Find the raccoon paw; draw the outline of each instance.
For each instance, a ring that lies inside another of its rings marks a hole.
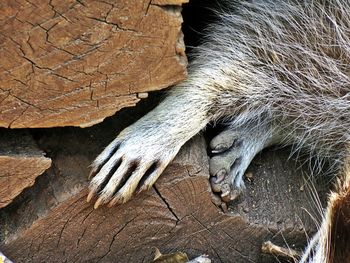
[[[246,132],[232,129],[226,129],[215,137],[214,137],[210,143],[211,152],[215,155],[210,160],[210,175],[212,176],[210,179],[211,185],[213,192],[220,193],[222,201],[227,202],[231,201],[237,198],[245,187],[243,176],[251,161],[258,152],[262,149],[259,143],[256,143],[256,139],[253,135]]]
[[[176,154],[181,145],[170,145],[166,142],[167,138],[159,133],[148,134],[146,129],[137,124],[133,127],[130,127],[125,130],[112,142],[103,151],[95,160],[92,165],[92,169],[90,175],[92,179],[89,186],[90,190],[87,200],[88,202],[96,195],[98,198],[94,206],[96,208],[102,204],[108,203],[110,206],[128,201],[134,194],[150,188]]]

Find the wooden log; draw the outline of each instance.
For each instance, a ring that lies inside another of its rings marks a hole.
[[[305,233],[309,234],[315,231],[315,227],[306,210],[312,214],[310,198],[306,190],[300,189],[305,184],[300,173],[296,171],[296,164],[288,158],[286,151],[268,151],[256,158],[251,168],[245,197],[230,205],[227,214],[212,203],[212,195],[208,181],[208,160],[204,140],[200,137],[195,138],[183,147],[179,154],[152,189],[137,196],[126,204],[110,208],[104,207],[94,210],[92,204],[86,203],[88,166],[93,158],[112,137],[109,133],[112,122],[83,130],[71,129],[63,129],[44,136],[39,141],[41,146],[52,151],[53,165],[43,177],[38,178],[37,184],[21,196],[21,200],[0,211],[0,250],[15,262],[145,262],[149,262],[153,259],[155,247],[165,254],[180,251],[185,252],[192,258],[205,253],[215,262],[228,262],[243,263],[252,262],[269,263],[278,261],[272,257],[261,254],[261,245],[266,241],[286,247],[286,243],[294,249],[298,250],[305,245],[306,239]],[[104,125],[110,126],[107,132]],[[96,135],[103,140],[97,140]]]
[[[182,18],[181,13],[181,4],[189,0],[108,0],[104,1],[84,0],[52,0],[48,1],[34,0],[30,1],[22,0],[17,1],[3,0],[0,7],[0,42],[1,46],[0,55],[0,127],[20,128],[35,127],[75,126],[86,127],[97,123],[124,107],[134,106],[149,91],[165,88],[184,79],[186,75],[186,59],[181,28]]]
[[[27,132],[23,131],[12,131],[1,129],[0,133],[0,208],[1,208],[7,205],[26,188],[33,185],[37,176],[41,175],[44,171],[50,167],[51,163],[51,159],[45,157],[43,151],[39,150],[35,142]]]

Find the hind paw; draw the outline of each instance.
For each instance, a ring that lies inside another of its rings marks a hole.
[[[245,188],[243,176],[251,161],[257,153],[263,149],[265,145],[265,141],[264,138],[259,138],[255,133],[244,130],[226,129],[211,140],[210,147],[211,151],[214,155],[210,160],[210,175],[212,176],[210,179],[211,185],[213,192],[220,193],[222,201],[227,202],[236,199]]]

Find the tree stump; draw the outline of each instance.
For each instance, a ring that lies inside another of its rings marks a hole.
[[[278,262],[275,258],[260,254],[263,241],[270,241],[283,246],[287,244],[294,249],[300,249],[305,245],[306,235],[315,232],[315,227],[308,213],[312,213],[310,198],[306,190],[301,190],[305,185],[300,171],[296,172],[296,163],[288,159],[286,151],[268,151],[257,157],[250,168],[250,174],[246,192],[237,202],[230,204],[227,214],[213,204],[211,192],[208,181],[208,160],[205,143],[202,137],[198,136],[185,145],[172,163],[151,190],[140,194],[126,204],[110,208],[104,207],[94,210],[92,203],[86,203],[88,166],[104,145],[113,138],[111,121],[94,127],[82,130],[71,128],[55,130],[39,139],[39,143],[49,154],[53,161],[52,167],[42,176],[38,178],[37,183],[4,209],[0,210],[0,250],[15,262],[135,262],[150,262],[156,246],[163,253],[182,251],[187,253],[190,258],[205,253],[215,262],[233,262],[238,263],[257,262],[264,263]],[[118,120],[113,126],[120,127]]]
[[[0,7],[0,42],[1,46],[0,55],[0,127],[21,128],[69,126],[87,127],[97,123],[124,107],[134,106],[149,91],[162,89],[183,80],[186,75],[186,60],[181,29],[182,18],[181,13],[181,4],[189,0],[108,0],[104,1],[82,0],[17,1],[3,0]]]
[[[1,208],[7,205],[26,188],[33,185],[37,176],[41,175],[44,171],[50,167],[51,163],[51,159],[44,157],[44,152],[39,149],[29,133],[25,131],[8,131],[2,128],[0,131],[0,178],[0,208]]]

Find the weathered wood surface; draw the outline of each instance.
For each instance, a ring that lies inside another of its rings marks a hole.
[[[208,182],[208,162],[203,138],[198,137],[187,144],[161,177],[154,188],[137,196],[131,201],[118,207],[93,209],[92,204],[86,203],[88,166],[93,158],[114,136],[114,127],[120,128],[120,122],[112,120],[88,129],[65,128],[53,131],[39,138],[39,144],[52,157],[53,165],[37,182],[30,190],[26,191],[10,205],[0,211],[0,250],[17,263],[26,262],[149,262],[153,257],[154,247],[158,247],[163,254],[181,250],[192,257],[207,253],[214,262],[231,262],[240,263],[255,262],[264,263],[279,262],[273,258],[260,254],[261,246],[264,241],[271,241],[279,245],[286,246],[285,242],[294,249],[300,249],[306,242],[305,232],[309,233],[315,230],[314,224],[303,208],[312,213],[309,194],[299,188],[305,185],[300,173],[295,170],[295,163],[287,160],[288,155],[283,151],[269,151],[256,158],[250,169],[253,175],[247,183],[247,190],[244,199],[229,206],[229,214],[225,214],[211,202],[211,193]]]
[[[84,0],[55,0],[45,1],[37,0],[25,1],[3,0],[0,4],[0,127],[22,128],[26,127],[89,126],[99,122],[124,107],[133,106],[139,99],[138,93],[165,88],[184,79],[186,75],[186,60],[181,30],[181,4],[189,0],[108,0],[104,1]]]
[[[43,151],[39,150],[35,142],[27,132],[23,131],[11,131],[0,128],[0,208],[1,208],[7,205],[26,188],[33,185],[37,176],[41,175],[44,171],[50,167],[51,163],[51,159],[45,157]]]

